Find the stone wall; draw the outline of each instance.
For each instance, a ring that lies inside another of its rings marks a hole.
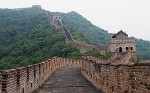
[[[143,62],[135,64],[136,63],[124,64],[119,64],[105,63],[101,62],[101,60],[96,59],[92,58],[92,59],[87,58],[89,59],[84,59],[83,63],[82,64],[81,72],[83,76],[89,80],[92,84],[100,90],[106,93],[150,93],[150,61]],[[94,62],[93,59],[95,60]],[[95,62],[98,61],[100,62]]]
[[[51,74],[52,73],[58,68],[65,66],[72,66],[81,65],[82,60],[75,60],[67,59],[56,57],[53,58],[48,60],[44,62],[38,64],[32,65],[25,67],[23,67],[15,69],[4,70],[0,71],[0,93],[31,93],[41,86],[47,79]]]
[[[29,93],[36,92],[36,88],[37,90],[48,78],[56,69],[65,66],[77,66],[82,65],[81,70],[82,75],[86,77],[93,85],[103,92],[108,93],[150,93],[150,61],[145,61],[141,63],[127,63],[123,64],[124,59],[128,58],[128,56],[124,56],[124,57],[118,60],[112,61],[109,60],[105,61],[91,56],[87,56],[80,60],[75,60],[56,57],[55,57],[44,62],[38,63],[40,64],[30,65],[28,66],[15,69],[4,70],[0,71],[0,93]]]
[[[85,52],[91,50],[96,50],[100,52],[102,54],[106,54],[108,47],[109,46],[99,46],[83,43],[85,42],[82,42],[74,40],[68,28],[63,24],[62,19],[60,14],[50,14],[48,11],[47,14],[49,18],[50,21],[53,21],[51,23],[57,28],[59,28],[64,33],[66,42],[70,41],[68,42],[70,42],[79,48],[81,52]]]
[[[107,46],[99,46],[87,44],[79,41],[75,41],[74,39],[73,44],[79,48],[81,52],[87,52],[85,51],[95,50],[101,53],[102,54],[106,54],[107,50]]]

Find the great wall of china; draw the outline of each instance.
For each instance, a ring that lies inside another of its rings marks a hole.
[[[30,93],[34,92],[45,83],[48,78],[56,69],[67,66],[81,66],[81,74],[95,86],[98,90],[103,92],[106,93],[150,93],[150,61],[146,61],[137,63],[131,61],[131,58],[135,58],[136,56],[136,49],[134,40],[131,38],[127,38],[126,39],[127,35],[121,31],[112,37],[113,38],[109,41],[109,45],[105,47],[95,47],[101,51],[106,52],[110,50],[113,52],[115,51],[114,55],[108,60],[104,60],[88,55],[83,56],[83,58],[79,60],[67,59],[66,58],[54,57],[52,59],[48,59],[47,61],[25,67],[21,67],[16,69],[2,70],[0,72],[0,93]],[[74,44],[83,50],[81,51],[89,50],[93,50],[94,46],[82,44],[83,43],[79,42]],[[66,36],[66,39],[70,41],[77,42],[72,39],[72,37],[65,26],[63,26],[62,30],[63,30]],[[124,54],[118,57],[117,51],[118,52],[124,52]],[[61,26],[62,28],[62,24],[61,21],[57,21],[58,25],[55,26]],[[121,38],[125,39],[123,40],[117,40]],[[117,47],[118,43],[122,43],[119,46],[118,45]],[[59,18],[58,16],[54,16],[54,18],[58,17]]]
[[[30,65],[26,67],[23,67],[15,69],[5,70],[0,71],[0,93],[31,93],[41,86],[54,71],[58,68],[65,66],[72,66],[81,65],[81,60],[74,60],[62,58],[57,57],[53,57],[55,58],[49,59],[47,61],[39,63],[40,64]]]
[[[150,93],[150,61],[149,61],[138,63],[127,62],[126,64],[125,60],[127,60],[129,56],[127,54],[126,57],[121,58],[120,60],[115,60],[114,62],[108,61],[110,62],[105,62],[97,58],[88,56],[84,58],[85,62],[83,62],[81,69],[81,71],[82,75],[86,77],[96,88],[104,92],[105,93]]]
[[[82,53],[83,52],[84,52],[88,50],[96,50],[100,52],[105,54],[105,51],[107,51],[107,46],[99,46],[87,44],[79,41],[74,40],[70,32],[67,28],[63,23],[61,17],[61,15],[55,14],[49,14],[50,18],[49,18],[54,26],[59,29],[61,29],[64,33],[66,41],[71,43],[78,47]]]
[[[97,58],[90,56],[86,56],[82,58],[84,59],[78,60],[67,59],[63,58],[55,57],[44,62],[42,62],[38,64],[32,65],[25,67],[14,69],[0,71],[0,93],[31,93],[36,91],[48,78],[56,69],[66,66],[81,66],[81,72],[83,76],[87,79],[99,90],[104,92],[105,93],[149,93],[150,91],[150,61],[147,61],[139,63],[123,63],[131,56],[126,55],[126,57],[121,58],[113,62],[109,61],[104,61],[98,58]]]

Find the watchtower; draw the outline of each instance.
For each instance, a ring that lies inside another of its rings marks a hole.
[[[57,27],[61,25],[62,25],[62,20],[61,15],[57,14],[53,14],[52,17],[52,21],[54,25],[55,23],[56,27]]]
[[[32,8],[35,8],[42,9],[42,6],[40,5],[33,5]]]
[[[120,31],[116,34],[112,36],[113,37],[109,40],[108,47],[108,51],[115,52],[128,52],[126,51],[136,52],[136,50],[135,41],[133,37],[128,37],[128,35],[124,32],[122,30]]]

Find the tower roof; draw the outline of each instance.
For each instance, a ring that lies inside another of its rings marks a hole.
[[[116,38],[118,35],[122,34],[128,37],[128,34],[127,34],[121,30],[116,34],[112,36],[112,38]]]

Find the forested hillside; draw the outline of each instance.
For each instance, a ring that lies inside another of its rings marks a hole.
[[[105,45],[110,37],[111,37],[112,34],[108,34],[108,31],[105,30],[98,27],[94,25],[89,21],[85,18],[83,17],[79,14],[73,11],[65,14],[62,14],[63,21],[64,23],[70,30],[73,35],[74,38],[80,40],[80,37],[82,37],[81,39],[82,42],[82,40],[86,40],[85,42],[96,45]],[[77,35],[81,35],[79,36],[77,38]],[[82,39],[82,38],[84,38],[86,39]]]
[[[83,40],[89,41],[87,43],[98,45],[103,45],[107,44],[108,39],[114,34],[110,33],[107,33],[109,32],[105,30],[98,27],[94,25],[89,21],[85,18],[79,14],[73,11],[68,13],[63,13],[62,16],[63,20],[65,24],[70,30],[72,34],[73,32],[73,37],[76,37],[74,38],[80,40],[79,34],[80,36],[81,34],[82,38],[86,38],[84,39],[80,39]],[[149,59],[150,61],[150,41],[146,41],[141,39],[136,39],[136,43],[138,56],[145,60]]]
[[[0,9],[0,69],[16,68],[17,67],[22,66],[26,66],[30,64],[38,63],[44,61],[49,58],[55,56],[66,57],[77,58],[81,56],[78,49],[74,46],[70,44],[65,42],[65,38],[63,33],[54,27],[50,22],[48,15],[46,11],[38,7],[33,6],[35,7],[28,8],[16,9]],[[61,13],[63,20],[64,23],[70,30],[74,38],[74,39],[82,41],[88,43],[98,45],[106,45],[108,40],[113,34],[109,33],[105,30],[93,25],[93,24],[83,17],[77,13],[75,12],[71,12],[67,13]],[[150,46],[150,42],[139,39],[136,39],[137,50],[139,55],[144,59],[150,59]]]
[[[50,24],[50,21],[45,10],[40,9],[42,8],[35,7],[31,7],[33,8],[13,9],[0,9],[0,69],[13,68],[21,66],[25,66],[27,65],[36,63],[41,62],[51,57],[56,56],[60,56],[65,57],[70,53],[75,52],[79,52],[79,50],[73,46],[65,43],[65,39],[63,33],[55,28],[54,26]]]

